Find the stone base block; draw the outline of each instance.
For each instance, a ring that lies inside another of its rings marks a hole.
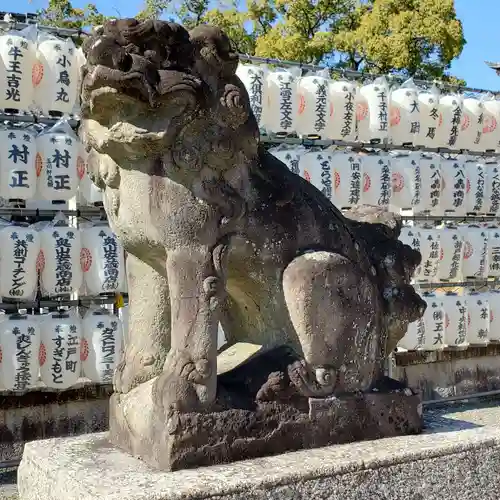
[[[176,500],[205,499],[236,500],[370,500],[375,499],[408,500],[497,500],[500,489],[500,429],[493,427],[478,427],[473,429],[392,438],[333,446],[211,467],[173,472],[160,472],[149,467],[143,462],[109,444],[107,435],[99,434],[34,442],[26,445],[18,476],[20,500]]]
[[[320,399],[302,398],[296,401],[264,403],[254,404],[254,408],[224,409],[207,413],[176,414],[167,423],[152,403],[153,381],[137,388],[126,395],[114,394],[110,402],[110,441],[153,467],[167,471],[214,465],[263,456],[350,442],[421,433],[423,425],[420,397],[408,389],[389,392],[377,392]]]

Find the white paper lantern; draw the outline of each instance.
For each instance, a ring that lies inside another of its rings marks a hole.
[[[81,262],[87,293],[90,295],[97,295],[101,293],[116,293],[124,291],[125,273],[124,253],[116,237],[108,226],[96,226],[81,230],[82,247],[81,254]]]
[[[309,152],[301,156],[299,163],[301,174],[304,178],[315,186],[319,190],[330,200],[332,200],[333,189],[332,182],[332,154],[328,151],[321,151],[317,152]]]
[[[480,151],[484,116],[484,104],[478,98],[465,98],[463,101],[463,109],[461,126],[461,130],[455,146],[456,149],[463,149],[473,151]]]
[[[415,279],[422,281],[433,281],[437,275],[441,254],[441,246],[440,239],[441,231],[433,229],[418,228],[419,246],[419,251],[422,257],[421,263],[415,273]]]
[[[271,133],[282,133],[289,134],[295,132],[296,128],[296,121],[298,109],[297,88],[297,79],[295,75],[292,71],[281,69],[269,73],[266,79],[268,92],[268,105],[267,110],[264,116],[266,130]]]
[[[462,276],[462,268],[464,244],[462,235],[456,228],[446,227],[440,230],[441,257],[438,268],[437,280],[454,281],[459,281]]]
[[[358,139],[362,142],[369,142],[373,141],[378,142],[386,140],[389,135],[390,107],[389,88],[386,78],[380,78],[373,83],[360,87],[359,100],[357,108],[358,128]]]
[[[78,92],[78,83],[80,67],[80,59],[77,54],[77,50],[71,38],[63,39],[47,39],[40,42],[38,46],[37,55],[38,63],[42,68],[41,76],[34,80],[35,88],[35,99],[37,106],[41,108],[45,114],[52,111],[69,114],[73,111]]]
[[[486,278],[489,270],[488,261],[488,233],[485,228],[470,226],[459,226],[459,230],[462,236],[464,242],[463,255],[462,274],[464,278]]]
[[[420,190],[421,186],[420,171],[414,156],[406,155],[398,155],[391,157],[392,177],[392,188],[391,205],[399,209],[406,209],[411,208],[415,198],[417,182]]]
[[[334,175],[334,191],[333,200],[335,205],[340,208],[347,208],[360,205],[363,185],[362,157],[356,154],[348,151],[334,152],[332,160]]]
[[[498,215],[500,212],[500,166],[496,163],[486,163],[486,183],[485,198],[484,213]]]
[[[95,383],[106,384],[112,384],[115,368],[121,360],[123,344],[123,331],[119,318],[103,310],[94,310],[88,312],[83,319],[83,334],[82,351],[83,369],[84,375]]]
[[[457,214],[465,214],[466,208],[465,200],[466,190],[466,174],[465,163],[459,160],[443,159],[441,163],[442,187],[442,191],[440,199],[439,212],[442,214],[449,212]]]
[[[357,86],[355,83],[346,81],[336,81],[329,84],[329,95],[330,105],[328,125],[326,137],[332,140],[340,140],[349,142],[356,140],[356,117],[357,95]]]
[[[439,137],[438,135],[439,129],[442,125],[442,118],[440,117],[439,106],[439,91],[435,86],[428,92],[420,92],[418,97],[420,112],[420,127],[419,132],[415,138],[414,143],[420,146],[428,147],[430,148],[439,146]]]
[[[312,75],[299,78],[297,82],[298,104],[298,114],[296,120],[296,132],[300,135],[312,135],[325,136],[330,108],[329,101],[329,79],[320,75]]]
[[[24,300],[33,300],[36,294],[38,278],[37,273],[37,260],[40,248],[40,240],[39,233],[32,228],[24,227],[9,226],[0,231],[0,236],[2,239],[2,244],[0,247],[0,296],[11,299]]]
[[[404,226],[401,230],[400,235],[398,239],[404,244],[409,246],[415,250],[420,252],[420,237],[419,228],[412,226]]]
[[[466,298],[455,294],[447,294],[440,297],[442,301],[445,312],[445,324],[444,345],[450,347],[467,347],[467,341],[468,319],[467,301]]]
[[[2,389],[9,391],[23,391],[36,386],[38,380],[39,364],[40,340],[40,331],[36,321],[31,316],[17,315],[11,315],[0,322],[0,378]]]
[[[24,37],[13,34],[0,35],[0,89],[0,108],[14,109],[27,111],[32,106],[34,99],[33,79],[35,78],[34,69],[36,58],[34,45],[31,41]]]
[[[81,346],[82,328],[80,319],[76,313],[68,312],[52,313],[41,317],[40,323],[41,337],[40,373],[42,381],[48,387],[58,389],[66,389],[76,384],[81,375]]]
[[[273,148],[269,150],[270,153],[281,161],[286,164],[289,169],[294,173],[300,175],[300,169],[299,164],[301,156],[307,152],[306,148],[300,147],[296,148],[286,149]]]
[[[433,212],[440,212],[440,203],[442,187],[441,163],[438,156],[431,156],[421,155],[416,165],[420,179],[419,183],[416,175],[416,185],[413,207],[414,212],[417,213],[432,211]]]
[[[391,163],[389,155],[382,154],[380,155],[367,155],[362,157],[363,167],[363,190],[361,198],[361,204],[365,205],[382,206],[388,206],[391,200],[392,188],[392,180]]]
[[[440,97],[439,106],[439,120],[443,122],[438,128],[438,143],[440,147],[456,148],[462,126],[463,104],[463,97],[456,95],[445,95]]]
[[[36,164],[38,179],[37,194],[47,201],[57,201],[68,200],[72,198],[76,195],[79,182],[85,171],[85,161],[82,157],[80,141],[76,138],[63,133],[48,133],[39,135],[36,140],[37,148],[37,155]]]
[[[5,129],[0,131],[0,143],[2,146],[0,149],[0,196],[7,200],[27,200],[34,197],[36,192],[37,179],[35,166],[36,158],[36,146],[34,134],[26,130],[16,129],[9,130]]]
[[[420,130],[420,104],[418,98],[418,93],[417,88],[413,85],[407,85],[395,90],[391,91],[390,131],[390,136],[393,144],[412,144]]]
[[[466,207],[465,209],[467,213],[483,213],[486,197],[486,167],[484,163],[476,161],[468,161],[465,163],[467,180],[466,181]]]
[[[490,316],[489,305],[486,294],[473,293],[467,296],[468,321],[467,338],[467,343],[474,345],[484,345],[489,343]]]
[[[259,127],[262,127],[265,122],[264,117],[266,113],[266,109],[268,104],[267,85],[266,79],[267,73],[267,67],[263,66],[258,66],[250,64],[239,64],[237,69],[236,74],[240,79],[248,92],[251,108],[256,118]]]
[[[445,313],[441,298],[434,295],[424,295],[422,298],[427,302],[427,308],[423,317],[409,325],[408,332],[398,345],[403,348],[410,351],[415,350],[424,350],[428,351],[440,349],[444,346],[444,331]]]
[[[500,228],[489,228],[486,229],[488,236],[488,276],[495,277],[500,277]]]
[[[500,342],[500,291],[496,290],[491,290],[485,294],[488,301],[490,316],[489,341]]]
[[[41,274],[40,282],[44,294],[50,295],[68,294],[76,292],[82,284],[83,278],[80,260],[81,252],[81,238],[79,230],[71,227],[51,226],[43,229],[40,233],[41,237],[41,247],[39,259],[39,267]]]
[[[500,139],[500,101],[492,99],[488,99],[484,101],[485,111],[486,111],[485,116],[482,139],[484,150],[494,150],[499,147]]]

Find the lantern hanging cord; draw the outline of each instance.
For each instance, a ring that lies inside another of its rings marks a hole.
[[[320,65],[316,65],[290,61],[284,61],[276,59],[253,56],[246,54],[239,54],[239,59],[264,64],[270,64],[278,66],[285,66],[298,67],[313,71],[328,70],[338,74],[347,78],[358,79],[385,77],[400,81],[404,81],[410,78],[392,74],[375,74],[342,68],[334,68]],[[481,93],[490,93],[495,95],[500,94],[500,91],[495,91],[451,84],[440,80],[433,81],[427,80],[413,79],[416,85],[430,86],[435,85],[454,90],[458,92]]]

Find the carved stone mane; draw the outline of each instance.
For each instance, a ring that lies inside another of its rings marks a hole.
[[[245,88],[235,74],[238,60],[227,36],[218,28],[202,25],[189,32],[172,22],[126,20],[109,22],[83,45],[88,61],[82,76],[82,137],[89,150],[88,172],[97,186],[103,188],[109,222],[129,254],[130,342],[115,379],[116,396],[112,403],[112,437],[133,452],[162,467],[175,468],[191,464],[188,451],[174,460],[170,444],[181,438],[180,427],[192,424],[198,431],[214,419],[224,441],[224,420],[234,409],[235,397],[217,374],[217,325],[222,322],[230,346],[239,341],[261,345],[263,352],[289,346],[293,357],[273,358],[275,365],[257,369],[264,374],[259,387],[247,386],[251,409],[281,420],[266,406],[289,401],[285,411],[303,411],[304,400],[344,394],[367,393],[383,379],[384,358],[406,331],[409,323],[422,316],[426,306],[409,283],[421,255],[397,240],[402,225],[398,217],[373,207],[362,207],[343,215],[324,195],[266,151],[259,141],[259,132]],[[139,401],[148,418],[138,421],[124,410],[131,401]],[[161,445],[155,441],[153,429],[166,431]],[[151,458],[151,447],[163,450],[164,458]],[[226,448],[214,461],[234,456]],[[329,436],[318,444],[340,440]]]

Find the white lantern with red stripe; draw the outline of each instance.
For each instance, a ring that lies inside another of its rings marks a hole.
[[[284,148],[280,147],[274,148],[269,149],[269,152],[274,156],[287,165],[288,168],[294,173],[300,175],[300,170],[299,163],[301,156],[307,152],[306,148],[299,146],[301,147],[289,148]]]
[[[361,198],[363,190],[363,160],[361,156],[351,151],[338,151],[333,153],[332,163],[333,167],[334,189],[333,202],[339,208],[349,208],[361,204]]]
[[[30,32],[37,28],[33,25],[25,30],[8,32],[0,37],[0,89],[0,109],[13,109],[27,111],[32,107],[34,100],[33,78],[35,77],[34,68],[36,61],[36,50]]]
[[[443,122],[438,128],[438,143],[440,147],[445,147],[455,149],[458,147],[458,142],[462,127],[463,113],[463,97],[459,95],[454,94],[452,95],[441,95],[439,102],[439,120]]]
[[[298,79],[297,83],[298,105],[298,111],[296,121],[296,133],[300,135],[309,136],[308,135],[324,137],[326,133],[330,108],[329,95],[329,77],[328,70],[324,70],[315,74],[306,76]]]
[[[484,99],[485,117],[483,124],[483,132],[482,141],[484,151],[496,150],[500,144],[500,101],[490,96]]]
[[[7,200],[28,200],[35,197],[37,182],[35,163],[37,151],[35,135],[27,129],[0,129],[0,143],[2,146],[0,149],[0,196]]]
[[[418,250],[421,254],[422,258],[420,266],[416,269],[414,278],[417,280],[429,282],[434,281],[437,275],[441,254],[441,243],[440,239],[441,235],[441,231],[434,229],[422,227],[423,228],[418,228],[419,246]]]
[[[483,129],[484,111],[485,111],[483,102],[481,100],[472,97],[463,99],[463,110],[461,126],[461,130],[455,146],[456,149],[462,149],[472,151],[481,151],[482,133]]]
[[[72,311],[61,311],[42,316],[40,320],[41,337],[40,358],[40,373],[42,381],[48,387],[63,390],[75,385],[81,376],[81,348],[82,326],[78,314]]]
[[[466,298],[467,302],[468,318],[467,341],[469,345],[485,345],[489,343],[490,317],[489,304],[487,294],[477,293],[470,293]]]
[[[419,132],[413,141],[417,145],[431,148],[439,146],[439,131],[442,126],[442,115],[440,114],[439,107],[440,91],[434,86],[428,91],[419,92],[418,98],[420,111],[420,127]]]
[[[300,171],[302,176],[319,190],[330,200],[332,200],[333,193],[332,170],[332,153],[327,150],[323,151],[313,151],[306,153],[300,157],[299,164]]]
[[[442,190],[439,208],[436,212],[440,214],[451,213],[458,215],[464,215],[466,212],[466,170],[464,161],[460,159],[441,159]]]
[[[454,347],[465,348],[468,344],[467,334],[468,330],[468,313],[466,297],[452,293],[448,293],[440,296],[445,312],[445,324],[444,345],[448,347]]]
[[[295,132],[298,109],[297,79],[300,75],[300,68],[293,68],[281,69],[269,72],[266,79],[267,85],[268,105],[263,117],[265,127],[268,133],[290,134]]]
[[[37,260],[40,249],[40,234],[32,227],[23,227],[11,225],[3,228],[0,232],[2,243],[0,247],[0,296],[5,298],[23,301],[33,300],[36,294],[38,281],[37,268]]]
[[[497,278],[500,277],[500,228],[496,227],[489,228],[485,228],[488,235],[488,276]]]
[[[415,213],[430,212],[440,212],[440,204],[442,189],[442,183],[441,162],[439,156],[435,155],[431,155],[421,154],[416,162],[416,168],[418,175],[416,173],[415,194],[413,204],[413,209]]]
[[[417,184],[419,189],[421,189],[421,185],[420,172],[416,155],[409,155],[398,154],[391,156],[392,178],[392,187],[391,206],[400,209],[411,209],[415,199]]]
[[[469,160],[465,162],[467,180],[466,181],[466,207],[465,209],[467,213],[483,213],[486,199],[487,179],[486,165],[482,162],[473,160]]]
[[[41,239],[41,248],[39,258],[40,282],[43,293],[49,296],[74,293],[80,289],[83,279],[83,275],[80,262],[81,250],[81,239],[80,232],[77,228],[55,225],[50,225],[40,231]]]
[[[489,337],[490,341],[500,342],[500,291],[496,290],[491,290],[485,293],[487,297],[489,308],[490,316],[490,320]]]
[[[262,127],[265,122],[264,118],[267,111],[268,104],[267,85],[266,76],[267,78],[267,66],[263,65],[243,64],[240,63],[235,74],[239,77],[246,89],[249,97],[250,105],[259,126]]]
[[[78,95],[78,84],[81,59],[78,54],[76,47],[71,38],[60,39],[42,32],[39,37],[37,55],[38,65],[42,66],[37,71],[37,76],[33,81],[35,88],[35,100],[38,107],[47,115],[49,111],[55,111],[60,113],[69,114],[73,111]]]
[[[440,250],[441,254],[436,281],[460,281],[462,277],[462,272],[464,245],[463,235],[457,228],[444,226],[440,231]]]
[[[362,157],[363,167],[363,189],[361,197],[361,204],[376,206],[389,206],[391,201],[392,189],[392,169],[390,157],[386,154],[368,155]]]
[[[486,183],[484,213],[496,215],[500,215],[500,165],[495,162],[486,162]]]
[[[0,322],[0,385],[4,390],[21,392],[36,386],[38,381],[39,367],[40,337],[40,331],[36,319],[32,316],[15,314],[8,316]]]
[[[482,227],[470,225],[458,226],[459,233],[461,233],[464,244],[462,270],[462,274],[465,279],[470,278],[486,278],[489,270],[488,259],[488,231]]]
[[[362,142],[381,142],[389,138],[390,112],[390,92],[388,83],[385,77],[379,77],[372,83],[365,85],[360,88],[357,114],[358,120],[358,140]]]
[[[106,384],[111,384],[113,380],[114,371],[121,360],[123,347],[123,331],[121,323],[118,317],[103,309],[91,309],[86,314],[83,320],[83,332],[82,349],[83,371],[85,376],[95,383]]]
[[[340,140],[350,142],[356,140],[356,119],[357,103],[358,87],[356,83],[343,80],[339,81],[330,82],[329,87],[329,112],[328,127],[326,133],[327,138],[333,140]]]
[[[393,144],[401,145],[404,144],[412,144],[420,130],[420,104],[418,98],[418,90],[411,78],[399,88],[391,91],[390,126],[390,137]]]
[[[124,252],[116,237],[108,226],[93,226],[81,230],[82,247],[81,252],[81,263],[87,295],[97,295],[103,293],[116,293],[124,291],[126,278],[125,273]]]

